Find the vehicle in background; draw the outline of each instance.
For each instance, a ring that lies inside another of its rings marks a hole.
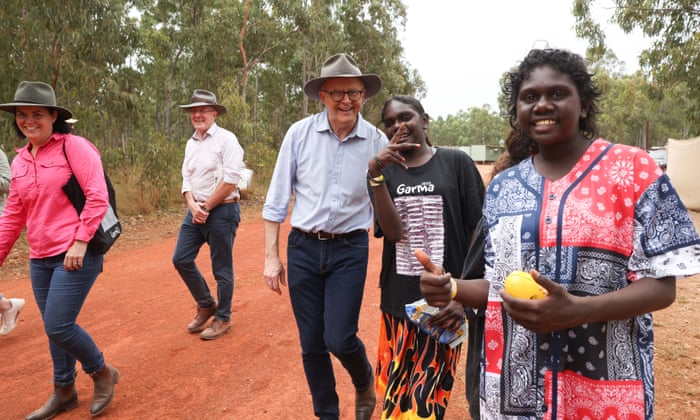
[[[665,147],[660,147],[656,148],[653,148],[647,152],[650,154],[650,155],[663,170],[666,170],[667,166],[667,151]]]

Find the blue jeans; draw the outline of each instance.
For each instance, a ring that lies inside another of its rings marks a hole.
[[[233,254],[233,245],[235,236],[240,219],[240,207],[238,202],[219,205],[211,210],[205,224],[193,224],[191,211],[187,211],[181,226],[172,260],[173,264],[200,308],[208,307],[216,303],[204,278],[197,266],[195,260],[204,242],[209,244],[213,275],[217,283],[217,289],[218,307],[214,318],[226,322],[230,320],[234,287]]]
[[[365,346],[357,336],[359,314],[362,301],[368,262],[368,234],[364,233],[335,240],[318,240],[292,229],[288,239],[288,284],[291,302],[299,333],[302,351],[303,366],[311,393],[315,415],[322,419],[339,419],[338,398],[330,353],[337,357],[349,374],[356,389],[363,390],[370,384],[373,373],[366,354]]]
[[[103,266],[103,255],[88,252],[84,257],[82,269],[75,271],[66,271],[63,266],[64,254],[52,257],[30,260],[30,275],[33,292],[43,320],[45,331],[49,340],[49,346],[54,368],[54,383],[63,386],[72,384],[76,375],[76,360],[80,360],[83,370],[88,374],[96,372],[104,366],[103,355],[87,332],[75,322],[88,294]]]

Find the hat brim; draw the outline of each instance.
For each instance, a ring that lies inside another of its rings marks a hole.
[[[377,75],[371,74],[365,74],[363,75],[338,75],[326,77],[321,77],[310,80],[304,86],[304,92],[309,98],[313,99],[320,100],[319,93],[322,86],[328,79],[339,78],[358,78],[362,80],[366,90],[365,99],[369,99],[377,94],[381,88],[382,84],[381,80]]]
[[[58,111],[59,119],[64,120],[72,118],[73,115],[71,111],[65,108],[61,107],[42,104],[22,102],[16,102],[12,103],[0,104],[0,110],[2,110],[14,114],[16,111],[16,107],[44,107]]]
[[[218,115],[222,115],[226,114],[227,110],[223,105],[217,104],[213,104],[205,102],[195,102],[188,104],[179,106],[180,108],[185,109],[197,107],[210,106],[216,109],[218,114]]]

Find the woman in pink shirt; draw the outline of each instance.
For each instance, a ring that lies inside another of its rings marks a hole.
[[[75,322],[92,286],[103,266],[103,255],[88,251],[88,243],[97,229],[108,207],[108,195],[100,156],[95,146],[84,138],[73,135],[65,120],[73,116],[69,110],[56,105],[55,93],[51,86],[43,82],[23,81],[18,85],[13,102],[0,105],[0,109],[15,114],[13,126],[20,137],[28,140],[26,146],[19,149],[11,165],[11,184],[7,203],[0,220],[0,266],[25,227],[30,251],[30,274],[33,292],[43,320],[53,362],[54,391],[44,406],[25,417],[30,420],[47,419],[78,406],[78,398],[74,383],[76,373],[76,361],[80,361],[83,369],[94,380],[94,396],[90,410],[92,415],[98,415],[104,411],[113,397],[120,372],[105,362],[102,353],[88,333]],[[85,205],[80,215],[62,189],[71,175],[75,175],[85,195]],[[72,156],[69,163],[65,156]]]

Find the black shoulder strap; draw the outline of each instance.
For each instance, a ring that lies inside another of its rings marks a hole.
[[[103,171],[107,189],[108,191],[108,200],[113,210],[115,215],[118,217],[116,201],[116,193],[111,182],[111,181],[103,167]],[[74,174],[71,164],[66,152],[66,140],[64,139],[62,146],[63,153],[70,168],[72,173]]]
[[[66,152],[66,148],[65,143],[66,143],[65,138],[62,144],[62,147],[63,153],[65,157],[69,167],[71,170],[71,172],[73,172],[71,164]]]

